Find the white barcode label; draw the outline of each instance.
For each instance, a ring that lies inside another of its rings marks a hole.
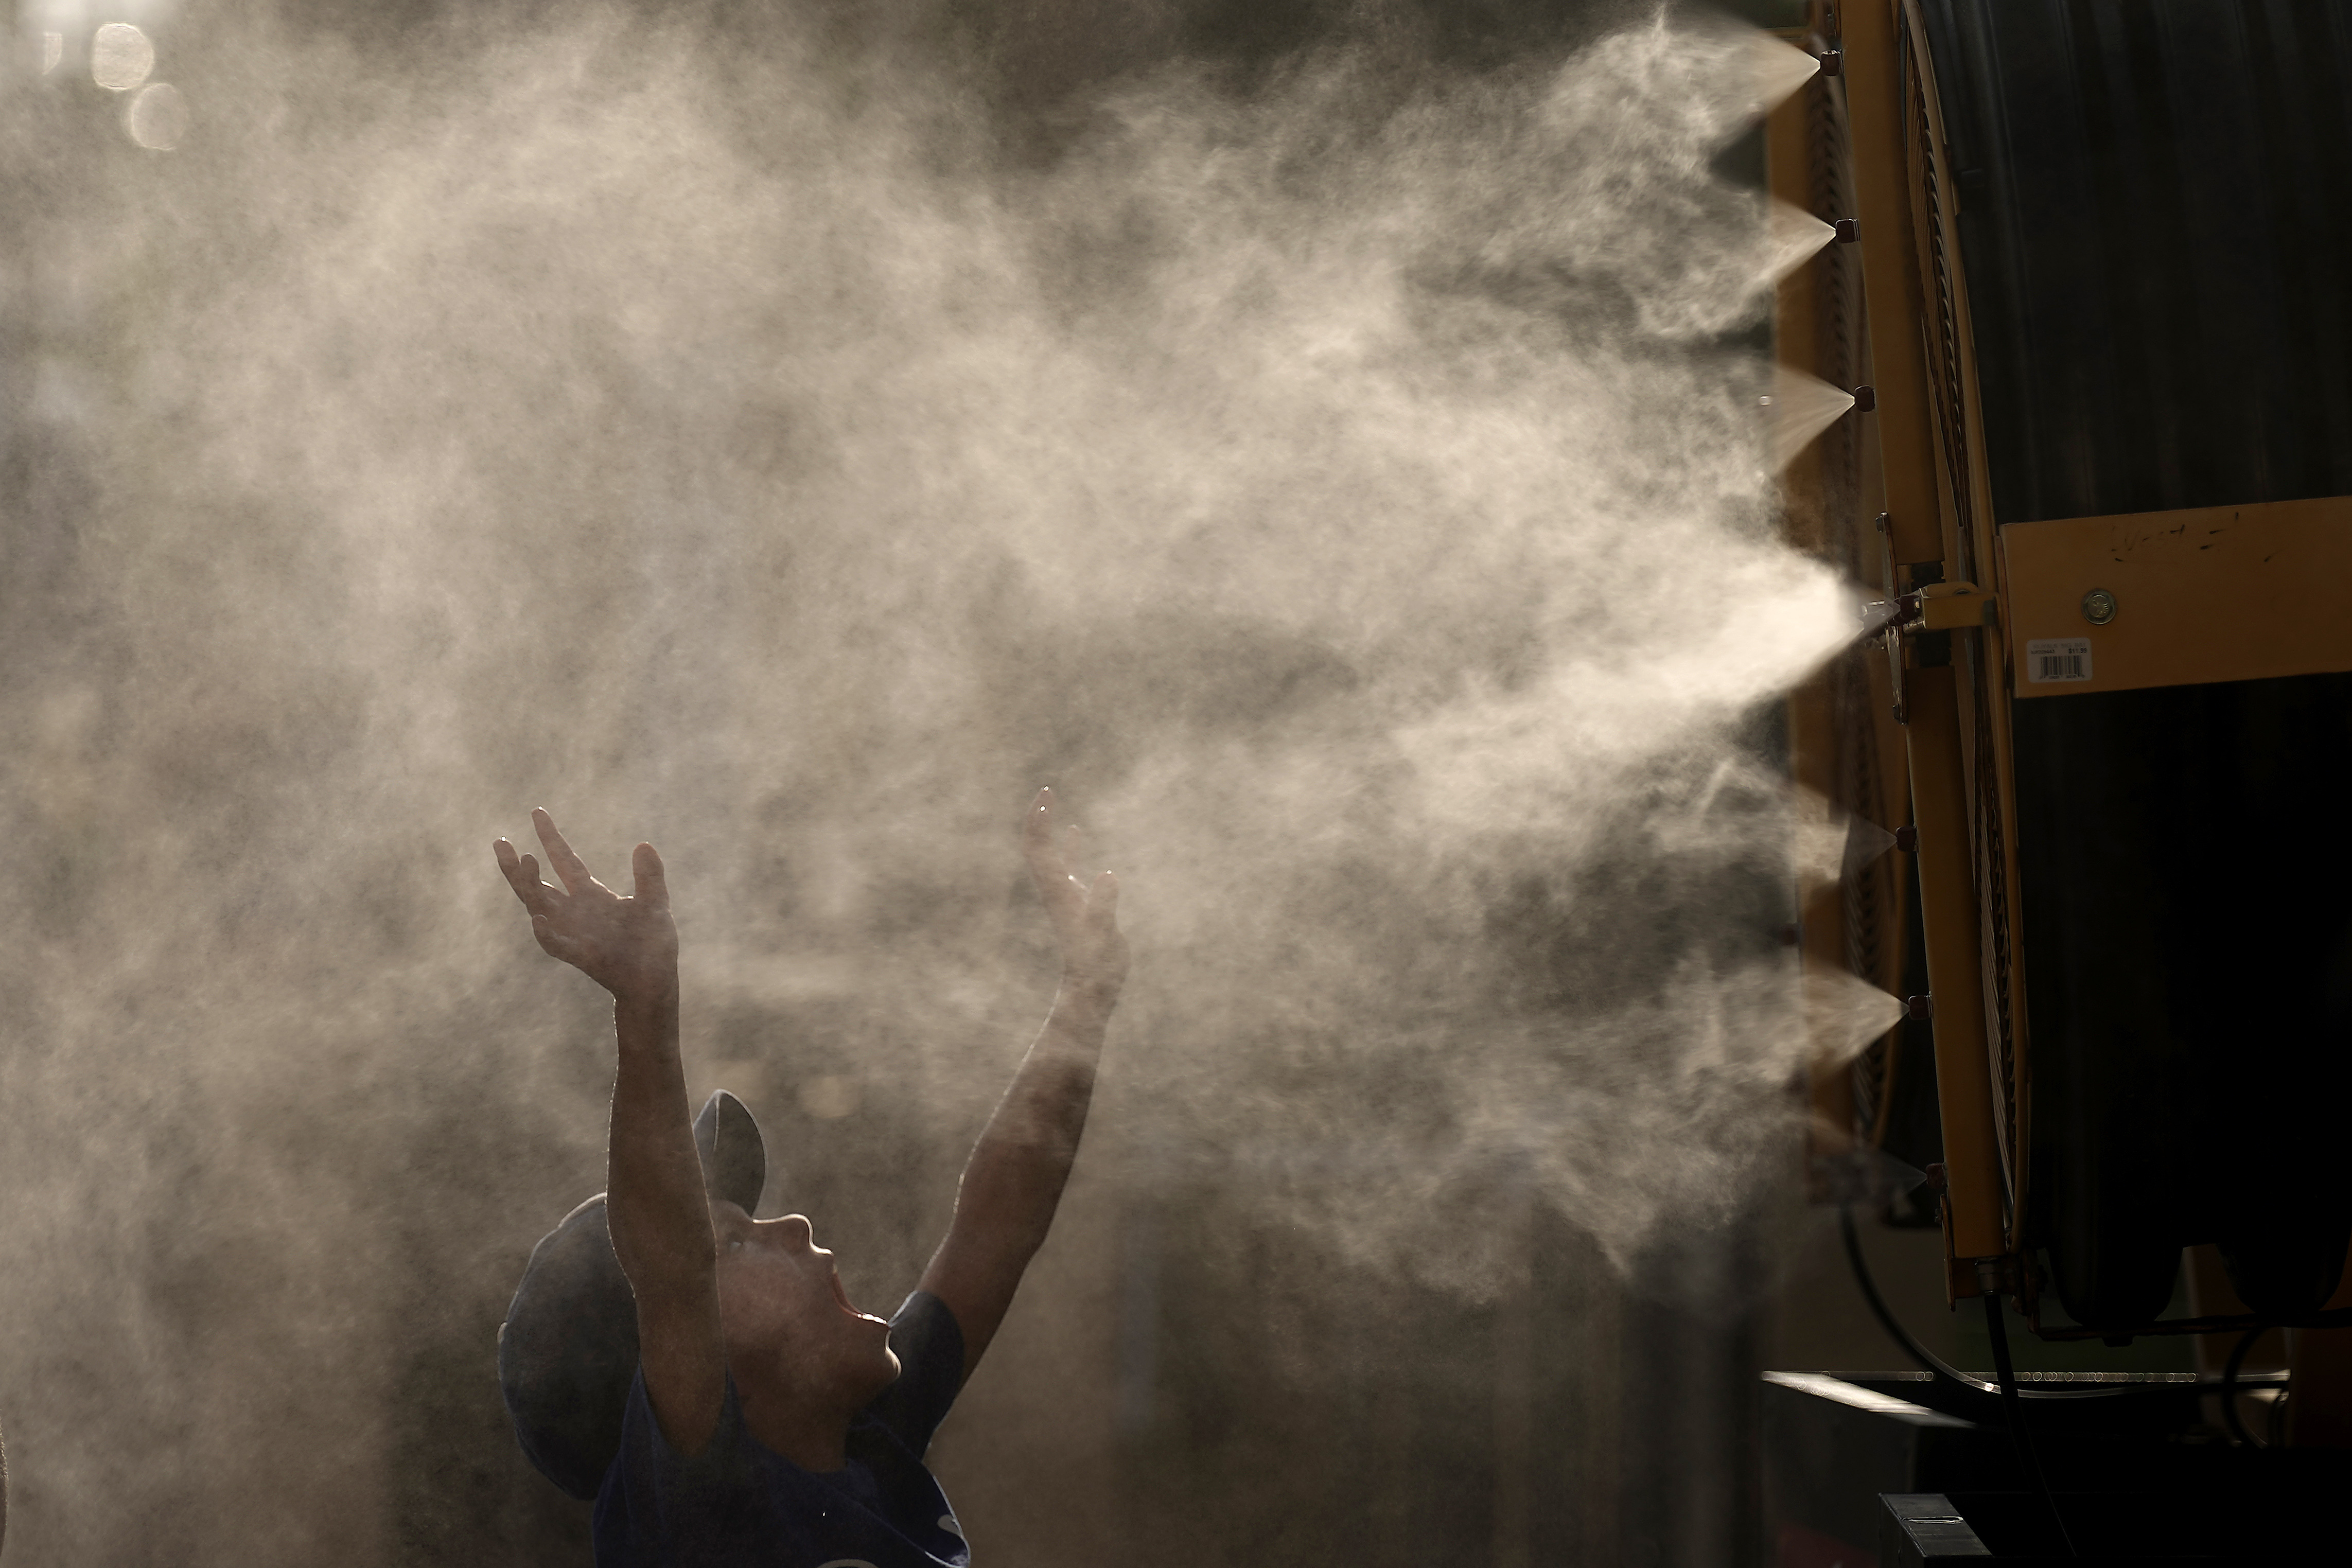
[[[2082,682],[2093,679],[2092,643],[2084,638],[2028,640],[2026,646],[2027,679],[2030,684]]]

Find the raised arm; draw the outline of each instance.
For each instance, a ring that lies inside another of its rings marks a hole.
[[[968,1160],[950,1228],[919,1282],[950,1309],[962,1333],[967,1378],[1000,1326],[1028,1263],[1045,1239],[1080,1143],[1107,1025],[1126,976],[1129,951],[1116,924],[1117,882],[1107,871],[1087,884],[1073,875],[1055,837],[1051,791],[1042,789],[1029,810],[1024,831],[1028,863],[1055,931],[1062,956],[1062,979],[1049,1016]]]
[[[715,1280],[715,1245],[678,1054],[677,943],[661,859],[650,844],[637,844],[633,857],[634,895],[622,898],[595,880],[543,810],[534,810],[532,821],[562,889],[541,883],[537,861],[500,838],[493,847],[500,868],[530,915],[533,933],[545,952],[579,968],[614,997],[617,1066],[610,1122],[607,1216],[614,1252],[635,1296],[642,1365],[652,1411],[673,1448],[698,1453],[715,1429],[722,1404],[726,1366]]]

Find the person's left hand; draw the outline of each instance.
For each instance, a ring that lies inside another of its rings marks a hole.
[[[1118,883],[1108,870],[1086,883],[1073,873],[1056,834],[1052,790],[1042,788],[1033,801],[1024,824],[1024,849],[1031,873],[1051,918],[1061,952],[1065,987],[1079,987],[1105,1002],[1117,997],[1129,967],[1129,947],[1117,924]],[[1075,850],[1078,836],[1076,829],[1067,829],[1061,837]]]

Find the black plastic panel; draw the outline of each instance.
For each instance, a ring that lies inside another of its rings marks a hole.
[[[1973,313],[1995,517],[2002,522],[2352,494],[2352,306],[2346,282],[2352,218],[2352,5],[2331,0],[1925,0]]]
[[[1924,0],[1969,287],[1995,517],[2004,523],[2352,493],[2352,0]],[[2164,1306],[2184,1243],[2221,1241],[2242,1293],[2261,1311],[2307,1312],[2333,1287],[2352,1229],[2352,1188],[2339,1170],[2352,1040],[2352,917],[2335,825],[2352,778],[2352,676],[2036,698],[2015,706],[2021,960],[2033,1101],[2029,1239],[2048,1248],[2066,1311],[2083,1323],[2122,1328],[2149,1320]]]
[[[2241,1294],[2260,1310],[2310,1312],[2332,1289],[2352,1233],[2352,1185],[2344,1178],[2344,1126],[2352,1083],[2352,889],[2346,886],[2345,800],[2352,769],[2352,674],[2031,700],[2018,705],[2015,725],[2026,985],[2032,1071],[2035,1239],[2048,1246],[2068,1313],[2093,1326],[2147,1322],[2166,1303],[2182,1245],[2218,1240],[2230,1251]]]

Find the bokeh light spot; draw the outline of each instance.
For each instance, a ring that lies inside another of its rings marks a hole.
[[[132,140],[141,147],[160,151],[174,150],[184,137],[189,120],[184,97],[169,83],[157,82],[142,89],[131,101],[124,117],[125,129]]]
[[[812,1117],[824,1120],[839,1120],[856,1113],[862,1102],[861,1086],[856,1078],[839,1073],[813,1076],[802,1084],[798,1096],[802,1110]]]
[[[152,73],[155,59],[152,45],[142,29],[126,23],[109,23],[98,28],[91,41],[91,75],[97,86],[111,91],[127,91],[139,88]]]

